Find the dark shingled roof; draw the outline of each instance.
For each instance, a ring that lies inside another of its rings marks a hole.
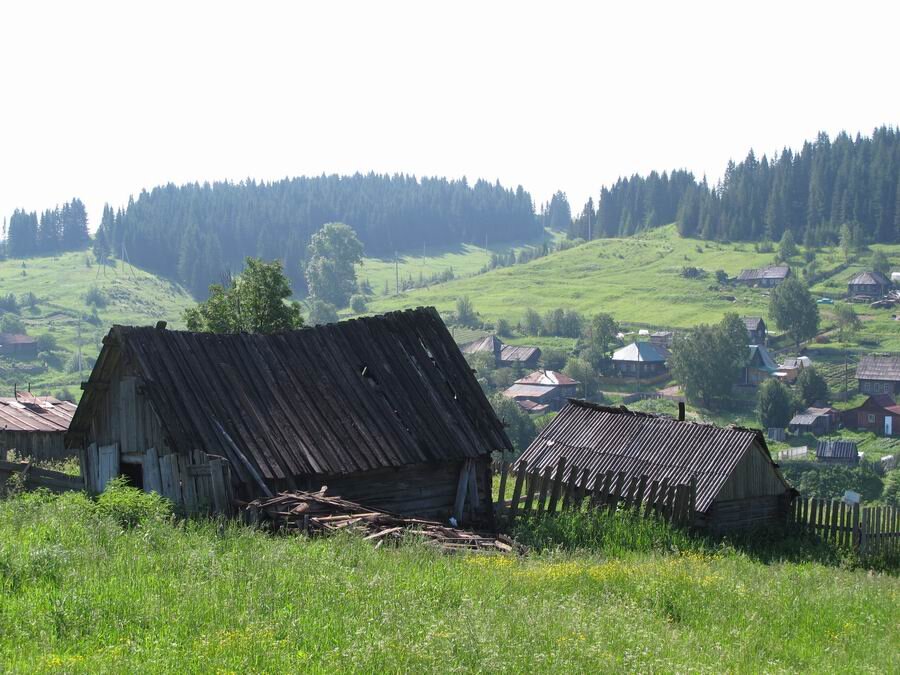
[[[737,278],[738,281],[753,281],[767,279],[785,279],[790,273],[790,268],[786,265],[776,265],[758,269],[746,269],[741,271]]]
[[[849,282],[849,285],[865,285],[890,286],[891,282],[882,274],[876,271],[863,271],[854,276]]]
[[[500,354],[501,361],[508,362],[526,362],[533,358],[539,357],[541,353],[540,349],[536,347],[521,346],[507,345],[503,345]]]
[[[688,484],[693,476],[697,476],[697,508],[701,513],[709,508],[737,465],[754,444],[762,451],[777,475],[777,467],[772,463],[765,440],[759,431],[733,427],[722,428],[714,425],[685,422],[650,414],[633,412],[623,408],[611,408],[572,399],[569,403],[542,431],[517,461],[514,471],[524,463],[532,474],[554,465],[564,455],[568,465],[590,470],[587,488],[591,490],[596,479],[607,471],[622,472],[629,476],[647,475],[650,480],[668,479],[671,484]]]
[[[896,355],[863,355],[857,367],[856,374],[856,379],[865,380],[900,381],[900,356]]]
[[[765,324],[764,323],[762,317],[741,317],[748,331],[752,331],[755,332],[763,328]]]
[[[139,384],[178,451],[186,452],[196,448],[228,458],[244,483],[251,478],[235,446],[266,480],[313,474],[343,474],[431,461],[459,460],[484,456],[495,450],[512,449],[503,428],[452,337],[433,308],[422,308],[277,334],[214,334],[115,326],[109,333],[91,378],[72,423],[71,432],[83,434],[90,428],[95,408],[102,400],[102,388],[120,357],[141,377]]]

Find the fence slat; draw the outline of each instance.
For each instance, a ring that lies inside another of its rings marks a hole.
[[[624,488],[625,475],[622,471],[616,474],[615,481],[609,496],[609,507],[610,511],[614,511],[617,507]]]
[[[648,476],[642,475],[640,478],[637,491],[634,502],[634,506],[637,513],[640,513],[641,507],[643,503],[648,481]]]
[[[510,517],[514,518],[518,510],[523,485],[526,475],[526,468],[524,464],[521,464],[517,473],[511,502],[509,512]]]
[[[673,520],[674,510],[674,503],[677,487],[676,485],[670,485],[666,497],[664,509],[665,518],[670,522]]]
[[[669,481],[668,478],[664,478],[661,483],[655,499],[654,509],[659,516],[665,518],[665,502],[668,490]]]
[[[546,466],[541,476],[540,483],[539,496],[537,505],[537,509],[539,513],[543,512],[546,505],[546,501],[548,490],[550,486],[553,469],[551,466]]]
[[[500,481],[498,491],[498,502],[502,505],[505,500],[507,478],[509,467],[509,463],[504,460],[500,464]]]
[[[587,487],[590,476],[590,468],[584,468],[581,473],[581,474],[574,498],[575,500],[575,509],[581,510],[583,506],[585,497],[588,491]]]
[[[579,469],[576,464],[571,464],[569,480],[566,484],[564,491],[564,495],[562,509],[565,510],[572,508],[577,488],[577,484]]]
[[[659,485],[658,481],[655,480],[650,483],[643,515],[648,518],[653,511],[656,495]]]
[[[557,463],[555,474],[552,484],[552,489],[550,493],[550,502],[548,508],[548,510],[551,514],[556,512],[563,479],[563,476],[566,464],[566,457],[560,457]]]
[[[532,511],[535,493],[539,486],[540,479],[538,474],[528,474],[526,485],[526,500],[524,506],[524,511],[528,512]]]

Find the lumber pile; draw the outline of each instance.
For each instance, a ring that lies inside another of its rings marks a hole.
[[[246,522],[257,525],[268,524],[278,530],[315,535],[320,535],[345,530],[359,534],[379,548],[385,541],[397,543],[407,537],[418,537],[446,552],[463,551],[524,552],[523,548],[509,537],[482,533],[454,528],[438,522],[401,516],[365,507],[357,503],[326,494],[327,487],[315,492],[283,492],[271,498],[258,499],[244,505],[243,512]]]

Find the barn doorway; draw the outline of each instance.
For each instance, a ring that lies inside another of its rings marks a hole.
[[[122,462],[120,468],[120,475],[126,478],[130,486],[143,490],[144,488],[143,471],[143,467],[141,463]]]

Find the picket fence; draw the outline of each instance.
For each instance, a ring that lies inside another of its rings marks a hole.
[[[855,549],[862,555],[872,555],[880,553],[900,553],[900,509],[892,507],[878,507],[847,503],[843,500],[799,497],[793,501],[790,517],[791,521],[824,540],[840,546]]]
[[[696,478],[689,484],[670,484],[667,479],[651,481],[647,475],[628,477],[625,473],[609,471],[603,474],[598,474],[591,489],[586,489],[590,476],[590,470],[573,465],[569,467],[565,457],[561,457],[555,466],[548,466],[541,472],[529,472],[524,464],[515,465],[508,462],[497,462],[494,467],[500,477],[497,503],[495,507],[498,516],[511,518],[530,513],[557,513],[567,510],[581,510],[586,503],[593,508],[605,508],[612,511],[620,507],[646,517],[653,514],[675,524],[688,525],[693,522],[696,502]],[[512,483],[511,499],[507,500],[506,492]]]

